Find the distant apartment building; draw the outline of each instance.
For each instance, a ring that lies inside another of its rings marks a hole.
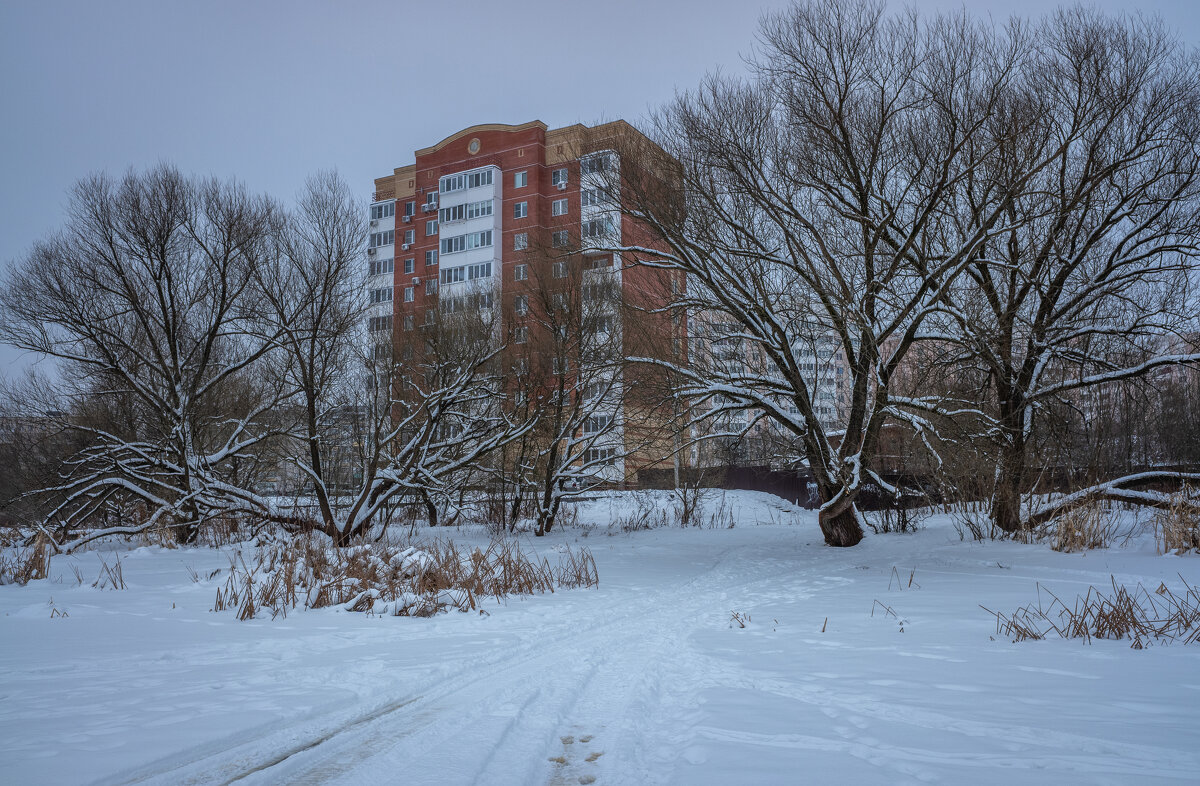
[[[533,281],[528,263],[535,248],[562,255],[553,272],[588,293],[601,280],[615,286],[622,300],[669,299],[670,288],[682,286],[664,271],[630,266],[611,248],[642,241],[639,228],[613,204],[612,184],[622,165],[617,142],[626,135],[639,133],[623,120],[591,127],[580,125],[551,129],[538,120],[517,125],[489,124],[468,127],[413,153],[413,161],[375,179],[368,256],[369,329],[372,336],[395,347],[437,321],[440,314],[465,309],[501,309],[519,323],[527,313]],[[656,462],[653,449],[623,461],[621,456],[635,436],[623,426],[612,431],[612,446],[594,448],[613,455],[609,480],[632,479],[640,466]],[[664,345],[686,352],[685,325],[663,318],[649,321],[649,330],[664,332]],[[624,329],[619,312],[599,322],[611,341],[627,345],[638,331]],[[630,412],[619,402],[612,416],[624,425]],[[527,329],[518,323],[514,341],[525,342]],[[627,392],[633,380],[621,379],[620,389]]]

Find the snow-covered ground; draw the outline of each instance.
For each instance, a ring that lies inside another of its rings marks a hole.
[[[947,519],[936,517],[915,535],[870,536],[856,549],[824,548],[813,515],[767,495],[739,492],[725,497],[735,528],[619,532],[607,527],[614,514],[629,515],[629,499],[617,496],[581,504],[577,526],[524,545],[546,552],[564,543],[590,547],[599,569],[600,588],[564,591],[487,606],[488,614],[448,614],[429,619],[377,617],[328,609],[238,623],[233,612],[209,612],[228,557],[215,550],[144,547],[122,553],[126,591],[96,590],[97,553],[55,559],[52,579],[0,588],[0,781],[7,783],[326,783],[484,784],[1016,783],[1105,783],[1196,782],[1200,768],[1200,645],[1153,646],[1140,652],[1119,641],[1050,640],[1015,644],[995,635],[995,620],[979,606],[1008,613],[1035,600],[1039,582],[1069,603],[1091,585],[1200,583],[1200,557],[1158,556],[1148,536],[1106,551],[1062,555],[1039,545],[961,542]],[[438,533],[461,542],[485,542],[478,529]],[[733,611],[748,618],[744,628],[730,622]],[[72,562],[86,579],[77,587]]]

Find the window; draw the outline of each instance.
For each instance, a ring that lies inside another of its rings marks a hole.
[[[414,293],[415,287],[409,286],[404,288],[403,297],[403,302],[413,302],[414,298]]]
[[[526,201],[522,201],[514,204],[514,219],[526,218],[528,214],[528,205]]]
[[[368,262],[369,271],[368,275],[373,276],[391,273],[394,271],[394,259],[389,258],[381,260],[372,260]]]
[[[429,278],[425,280],[425,295],[431,295],[436,294],[438,290],[438,278]]]
[[[517,295],[514,299],[514,313],[518,315],[524,315],[528,313],[528,295]]]
[[[552,374],[564,374],[569,372],[570,367],[569,360],[566,358],[555,356],[552,360]]]
[[[395,215],[395,201],[372,205],[370,206],[370,216],[371,220],[377,220],[383,218],[391,217]]]
[[[465,267],[460,266],[455,268],[441,268],[440,280],[442,284],[447,284],[465,281]]]
[[[608,170],[609,161],[607,155],[602,154],[581,160],[580,164],[581,168],[581,174],[585,175],[602,173]]]
[[[513,372],[519,375],[525,375],[528,371],[528,367],[527,358],[521,357],[516,359],[516,361],[513,366]]]
[[[415,320],[413,314],[408,314],[403,316],[403,326],[404,330],[409,331],[414,329]]]
[[[404,231],[404,245],[412,245],[415,240],[415,230],[410,229]]]
[[[581,193],[581,203],[583,207],[594,206],[599,206],[605,204],[602,193],[599,189],[584,189]]]
[[[473,280],[481,278],[487,278],[491,276],[492,272],[492,263],[489,261],[467,266],[467,276],[468,280]]]
[[[427,250],[425,253],[425,266],[427,267],[435,265],[438,263],[438,252],[435,248],[434,250]]]
[[[561,310],[566,310],[568,305],[567,297],[566,293],[560,292],[553,294],[552,301],[554,308]]]
[[[514,250],[525,250],[528,246],[528,233],[518,233],[514,235]]]
[[[552,184],[556,186],[568,183],[568,171],[566,167],[553,170],[552,175]]]
[[[514,188],[522,188],[527,186],[527,171],[519,171],[514,174]]]
[[[607,448],[594,448],[588,449],[585,453],[585,462],[589,464],[611,464],[615,453],[613,448],[609,447]]]
[[[405,202],[404,215],[410,217],[415,214],[415,210],[416,202],[414,201]]]
[[[444,193],[493,184],[493,170],[490,168],[443,177],[440,181],[439,190]]]
[[[425,196],[425,201],[423,205],[423,211],[427,212],[437,207],[439,195],[437,191],[428,191]]]
[[[415,265],[415,259],[406,259],[403,264],[404,266],[403,268],[404,274],[410,275],[414,273]]]
[[[583,430],[585,434],[593,434],[605,431],[609,428],[613,421],[613,415],[598,415],[589,417],[585,420]]]
[[[613,320],[611,315],[602,315],[595,318],[595,329],[597,333],[611,334],[612,332]]]
[[[569,242],[569,234],[567,230],[562,230],[560,231],[556,231],[552,233],[552,247],[559,248],[567,246]]]
[[[555,278],[566,278],[568,274],[568,263],[565,261],[555,261],[552,266],[553,276]]]
[[[371,233],[369,244],[371,248],[374,248],[387,245],[392,245],[394,242],[394,230],[387,230],[387,231],[376,233]]]
[[[424,313],[424,323],[426,326],[435,324],[436,320],[436,311],[433,309],[427,309]]]
[[[392,315],[371,317],[369,321],[369,332],[381,332],[391,330],[392,322]]]
[[[568,211],[568,200],[564,198],[555,200],[552,203],[552,215],[557,216],[566,215]]]
[[[514,281],[521,281],[527,279],[527,265],[523,264],[514,265]]]
[[[438,230],[438,220],[426,220],[425,235],[430,236],[437,234]]]
[[[370,300],[371,304],[391,301],[393,298],[393,291],[392,287],[385,287],[370,290]]]
[[[484,247],[492,246],[492,229],[441,239],[441,253],[448,254]]]
[[[606,217],[587,221],[582,224],[582,236],[586,238],[595,238],[610,234],[614,231],[614,225],[612,217]]]
[[[521,344],[526,343],[528,339],[528,327],[522,325],[514,328],[513,337],[514,335],[514,343]]]
[[[493,200],[488,199],[449,207],[441,209],[439,216],[442,223],[447,222],[465,220],[493,215]]]
[[[584,268],[587,270],[597,270],[611,267],[612,261],[611,255],[600,255],[598,256],[588,256],[584,258]]]

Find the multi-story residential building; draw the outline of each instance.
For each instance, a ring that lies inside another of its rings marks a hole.
[[[488,124],[468,127],[414,153],[413,161],[376,179],[372,205],[368,279],[371,334],[400,346],[407,336],[437,322],[439,314],[470,308],[500,308],[516,322],[511,341],[525,344],[529,327],[519,322],[527,315],[535,276],[531,276],[530,261],[535,251],[544,250],[543,258],[554,257],[552,277],[571,281],[585,300],[601,280],[616,286],[620,299],[666,304],[671,286],[682,286],[663,271],[629,266],[612,247],[644,241],[638,227],[613,204],[612,176],[620,171],[620,139],[638,132],[622,120],[593,127],[580,125],[551,129],[538,120],[518,125]],[[628,408],[619,404],[610,415],[617,426],[606,431],[612,445],[593,448],[614,456],[607,473],[610,480],[633,479],[639,466],[655,462],[652,449],[623,459],[634,439],[647,445],[645,437],[633,433]],[[663,317],[650,319],[650,328],[668,335],[662,346],[685,352],[684,326]],[[618,312],[595,320],[610,341],[628,345],[634,331],[624,329]],[[616,399],[623,401],[631,380],[621,378]]]

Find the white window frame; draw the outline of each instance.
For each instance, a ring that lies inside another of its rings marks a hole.
[[[522,281],[528,279],[528,272],[526,264],[518,264],[514,266],[514,281]]]
[[[515,219],[519,219],[528,217],[528,201],[522,201],[520,202],[514,203],[513,218]]]
[[[569,210],[568,199],[564,198],[560,199],[552,200],[552,216],[558,216],[567,215]]]
[[[528,233],[516,233],[514,236],[514,250],[519,251],[528,249]]]
[[[528,186],[528,174],[527,169],[514,173],[514,188],[522,188]]]

